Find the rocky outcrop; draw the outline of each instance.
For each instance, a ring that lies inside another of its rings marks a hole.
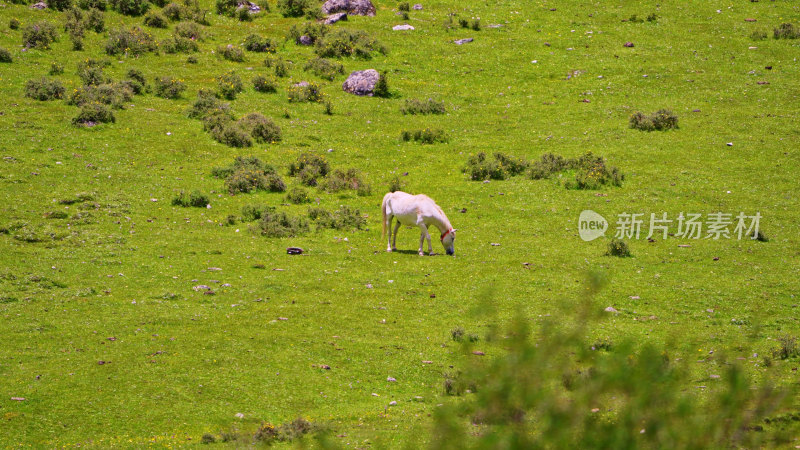
[[[346,92],[361,96],[372,96],[375,86],[380,78],[380,74],[375,69],[368,69],[366,70],[352,72],[342,86],[343,90]]]
[[[374,16],[376,12],[375,6],[371,2],[370,0],[327,0],[322,6],[322,12],[327,15],[341,12],[345,12],[353,15]]]

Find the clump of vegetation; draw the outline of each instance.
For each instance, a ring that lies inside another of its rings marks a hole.
[[[288,90],[288,98],[289,102],[317,102],[323,100],[323,95],[317,84],[305,82],[292,85]]]
[[[231,44],[224,46],[219,46],[217,49],[217,54],[223,58],[223,59],[235,62],[242,62],[245,60],[244,51],[240,48]]]
[[[12,30],[17,30],[21,26],[21,22],[16,18],[14,17],[9,20],[9,28]]]
[[[140,16],[146,13],[150,6],[150,2],[146,0],[110,0],[109,2],[112,8],[121,14],[132,16]]]
[[[184,53],[196,52],[200,49],[195,39],[193,39],[180,36],[176,34],[168,38],[161,42],[161,47],[167,54]]]
[[[586,152],[585,154],[570,162],[572,166],[577,169],[574,182],[569,182],[564,185],[568,188],[583,189],[597,189],[603,185],[621,186],[624,176],[616,167],[611,167],[607,166],[603,157],[599,156],[595,156],[590,152]]]
[[[300,204],[311,203],[312,200],[307,190],[301,187],[297,186],[289,190],[287,194],[287,199],[290,203],[295,204]]]
[[[264,163],[257,157],[242,157],[240,156],[235,158],[234,163],[230,166],[212,169],[212,176],[225,180],[225,186],[230,194],[245,193],[261,190],[272,192],[284,192],[286,188],[285,184],[275,169],[271,166]]]
[[[203,120],[212,115],[226,115],[232,118],[229,103],[221,102],[213,92],[201,89],[199,90],[197,99],[188,113],[188,117]]]
[[[147,26],[154,28],[159,28],[163,29],[168,27],[168,21],[166,17],[162,14],[158,12],[152,11],[145,16],[143,23]]]
[[[410,6],[408,2],[402,2],[398,4],[398,11],[402,11],[409,12],[410,10]]]
[[[315,44],[329,32],[330,28],[329,26],[319,23],[313,22],[307,22],[302,25],[294,25],[289,29],[288,38],[301,45],[301,37],[305,37],[305,42],[311,45]]]
[[[553,174],[563,171],[570,167],[570,162],[560,155],[549,153],[545,153],[536,161],[531,164],[528,174],[531,179],[544,179],[548,178]]]
[[[311,221],[316,225],[317,229],[325,229],[323,228],[342,230],[361,230],[366,224],[366,220],[362,215],[358,209],[353,209],[343,204],[339,209],[332,212],[321,208],[310,208],[308,214]]]
[[[386,71],[380,72],[379,78],[373,89],[373,96],[377,97],[386,98],[391,97],[391,93],[388,86],[388,75]]]
[[[236,98],[237,94],[243,91],[243,84],[241,78],[232,70],[221,75],[217,78],[218,96],[229,100],[233,100]]]
[[[174,78],[170,76],[164,76],[162,77],[156,77],[153,84],[154,92],[156,96],[168,99],[175,99],[179,98],[186,88],[185,84],[182,80]]]
[[[59,75],[64,73],[64,69],[63,65],[59,64],[60,63],[52,62],[48,73],[51,75]]]
[[[277,91],[277,82],[274,78],[270,78],[260,75],[256,75],[252,80],[254,88],[256,91],[264,93],[273,93]]]
[[[246,115],[239,119],[240,126],[252,136],[256,142],[263,143],[275,143],[281,141],[282,136],[280,127],[271,120],[259,113],[254,112]]]
[[[269,38],[265,38],[257,34],[250,34],[245,38],[244,45],[246,50],[254,52],[258,52],[275,53],[277,49],[277,43]]]
[[[629,122],[630,128],[646,131],[658,131],[678,128],[678,117],[669,110],[661,109],[656,112],[648,115],[640,112],[634,113],[630,118]]]
[[[198,61],[197,57],[193,56],[189,56],[186,61],[189,64],[197,64],[198,62]]]
[[[424,144],[445,143],[449,141],[449,138],[443,129],[436,129],[424,128],[426,129],[410,130],[404,130],[401,134],[401,139],[406,142],[411,141],[415,141]]]
[[[608,246],[606,256],[625,257],[630,257],[632,256],[629,248],[626,242],[620,239],[614,238],[608,243]]]
[[[788,336],[783,336],[778,339],[780,345],[779,349],[773,350],[773,357],[783,360],[800,357],[800,347],[798,347],[797,337],[786,335]]]
[[[290,163],[289,168],[289,175],[298,177],[303,185],[310,186],[317,186],[320,179],[326,177],[330,170],[329,166],[326,160],[322,157],[312,153],[302,153],[295,162]]]
[[[472,343],[477,342],[481,339],[477,334],[473,333],[468,333],[461,327],[456,327],[450,331],[451,339],[456,342],[468,342]]]
[[[10,52],[7,49],[0,47],[0,63],[10,63],[14,60],[13,59]]]
[[[278,0],[277,5],[279,10],[284,17],[301,17],[308,14],[311,17],[316,18],[317,15],[314,10],[319,6],[312,0]]]
[[[238,5],[238,0],[216,0],[216,14],[232,17],[236,14],[236,10]]]
[[[405,183],[398,176],[394,176],[389,182],[388,184],[388,188],[389,192],[405,191]]]
[[[43,21],[27,25],[23,31],[23,37],[22,35],[23,44],[26,48],[49,49],[51,44],[57,41],[58,37],[55,26],[49,22]]]
[[[308,223],[304,218],[290,216],[283,212],[278,212],[271,207],[264,210],[258,222],[258,230],[263,236],[280,238],[287,237],[294,237],[309,231],[309,227]]]
[[[776,39],[796,39],[800,38],[800,27],[796,27],[790,23],[782,23],[781,25],[773,29],[773,37]]]
[[[365,32],[360,30],[353,31],[345,29],[340,29],[334,32],[326,34],[316,41],[315,51],[319,57],[332,57],[339,58],[348,56],[352,56],[363,59],[370,59],[373,53],[377,52],[385,55],[389,52],[386,47]]]
[[[158,47],[156,42],[152,35],[137,26],[134,26],[129,29],[121,28],[109,32],[109,38],[105,46],[106,53],[110,55],[124,54],[129,55],[139,55],[150,52],[156,52]]]
[[[45,101],[59,99],[63,98],[65,89],[62,83],[57,80],[52,80],[45,77],[37,79],[28,80],[25,85],[25,96],[36,100]]]
[[[72,124],[76,126],[93,126],[99,123],[104,123],[115,122],[115,117],[110,109],[104,104],[96,102],[89,103],[86,103],[80,106],[80,110],[77,116],[72,119]]]
[[[289,66],[287,62],[280,58],[276,58],[274,59],[269,59],[265,60],[265,66],[274,68],[274,72],[276,77],[283,78],[288,77],[289,73]]]
[[[750,38],[754,40],[762,40],[767,39],[768,36],[766,32],[762,30],[755,30],[751,33]]]
[[[107,11],[107,0],[78,0],[77,4],[80,9],[86,10],[93,9],[97,9],[101,11]]]
[[[189,21],[186,21],[176,24],[173,34],[177,37],[180,37],[197,41],[203,40],[204,36],[203,30],[199,24],[195,22]]]
[[[482,181],[491,179],[498,180],[502,180],[521,173],[527,168],[528,164],[522,159],[518,159],[499,152],[494,153],[493,158],[489,159],[484,151],[472,156],[468,159],[467,164],[461,171],[467,173],[472,181]]]
[[[96,86],[111,82],[110,78],[106,77],[103,70],[111,64],[108,60],[99,60],[91,58],[86,59],[81,61],[77,65],[77,74],[84,86]]]
[[[49,8],[61,11],[69,10],[72,6],[72,0],[49,0],[47,4]]]
[[[85,20],[85,27],[98,33],[105,31],[105,25],[104,16],[102,11],[96,8],[90,8]]]
[[[67,100],[67,104],[80,106],[92,103],[97,103],[110,106],[116,109],[124,109],[125,103],[133,98],[133,90],[125,83],[107,83],[96,86],[83,86],[74,90]]]
[[[445,114],[445,106],[443,101],[437,101],[429,98],[425,100],[413,99],[406,99],[405,104],[401,109],[401,112],[405,115],[417,115],[440,114]]]
[[[359,171],[355,168],[351,168],[346,170],[337,169],[333,170],[320,186],[325,191],[334,193],[346,190],[352,190],[357,191],[358,195],[365,196],[371,194],[371,188],[363,179]]]
[[[177,195],[173,198],[171,203],[173,206],[190,207],[206,207],[209,203],[209,198],[200,191],[196,190],[188,194],[182,191]]]
[[[148,86],[144,74],[140,71],[136,69],[129,69],[126,75],[126,79],[120,82],[127,85],[135,95],[139,95],[144,93],[148,91]]]
[[[342,64],[334,62],[324,58],[317,57],[310,60],[304,67],[304,71],[310,71],[321,78],[333,81],[338,76],[344,74],[344,67]]]

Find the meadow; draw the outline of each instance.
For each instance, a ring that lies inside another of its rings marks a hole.
[[[726,389],[731,366],[741,369],[743,387],[771,385],[788,391],[779,408],[758,415],[767,445],[797,446],[800,229],[797,173],[799,168],[800,39],[773,37],[782,23],[800,24],[800,7],[793,1],[577,2],[430,0],[400,16],[397,2],[378,0],[375,17],[350,16],[329,29],[361,30],[386,48],[363,56],[325,57],[344,68],[329,79],[303,69],[318,53],[287,35],[312,19],[286,16],[275,2],[248,22],[216,13],[216,3],[200,0],[206,24],[185,51],[107,52],[110,35],[137,25],[163,47],[178,26],[145,27],[144,16],[123,15],[108,5],[102,32],[86,29],[79,51],[64,27],[68,12],[0,2],[0,45],[12,61],[0,63],[0,441],[6,447],[160,448],[199,444],[207,434],[221,445],[250,446],[257,430],[302,418],[327,430],[327,444],[304,438],[301,443],[350,447],[448,446],[435,438],[443,426],[440,411],[469,403],[474,393],[448,391],[448,379],[479,361],[496,361],[540,338],[562,356],[575,354],[544,334],[551,327],[572,329],[571,341],[597,343],[607,357],[647,355],[643,348],[660,348],[687,371],[674,391],[704,400]],[[606,256],[620,213],[677,217],[681,213],[759,215],[763,239],[661,237],[624,239],[632,257]],[[435,256],[417,256],[418,230],[400,229],[397,252],[388,253],[381,233],[380,202],[390,185],[434,198],[457,229],[454,257],[446,256],[432,229]],[[219,92],[219,76],[232,72],[242,79],[243,90],[226,101],[236,119],[257,111],[280,128],[281,139],[229,147],[190,114],[201,90]],[[477,182],[462,170],[481,151],[491,160],[498,151],[530,167],[546,153],[576,160],[589,151],[625,176],[621,182],[574,188],[582,169],[569,166],[537,180],[528,171]],[[77,72],[91,60],[115,83],[141,72],[149,89],[117,102],[113,122],[85,126],[72,123],[81,109],[68,99],[86,83]],[[274,168],[287,190],[233,192],[214,169],[230,167],[237,157],[255,157]],[[308,155],[322,157],[332,170],[356,169],[362,189],[305,186],[289,167]],[[379,70],[388,82],[388,96],[360,97],[340,88],[350,72],[367,69]],[[262,222],[245,220],[254,209],[304,219],[309,229],[284,237],[264,236]],[[677,129],[644,131],[630,127],[630,116],[664,109],[677,116]],[[578,217],[582,210],[594,210],[610,222],[606,235],[588,243],[579,238]],[[24,48],[25,27],[45,21],[54,25],[58,39],[47,48]],[[41,101],[26,95],[26,83],[46,77],[62,83],[63,99]],[[241,62],[222,58],[226,48],[241,49],[251,33],[273,40],[273,52],[242,51]],[[307,216],[310,207],[335,212],[344,206],[352,213],[339,229]],[[411,99],[442,102],[444,114],[403,114]],[[299,81],[313,82],[322,94],[320,101],[289,101]],[[162,76],[186,86],[172,98],[155,95]],[[446,136],[432,143],[403,139],[404,133],[429,129]],[[199,208],[174,204],[176,197],[196,191],[205,196]],[[276,92],[257,92],[251,81],[257,75],[276,82]],[[492,424],[464,420],[469,434],[491,433]],[[301,186],[311,203],[292,204],[286,193]],[[532,330],[530,339],[519,341],[512,324],[522,321]],[[559,378],[542,355],[542,373]],[[586,406],[613,410],[614,399]],[[287,255],[287,247],[302,247],[301,255]],[[392,31],[406,22],[415,30]]]

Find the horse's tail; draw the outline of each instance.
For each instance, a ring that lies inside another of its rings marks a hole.
[[[386,232],[386,228],[387,222],[386,223],[387,209],[387,204],[389,199],[391,195],[391,192],[385,195],[383,199],[381,208],[382,212],[382,237],[385,237]]]

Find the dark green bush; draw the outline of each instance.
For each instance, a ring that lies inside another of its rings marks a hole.
[[[243,130],[248,131],[255,141],[261,143],[275,143],[281,141],[282,137],[280,127],[271,120],[259,113],[249,113],[243,117],[238,121]]]
[[[419,130],[403,131],[401,134],[401,139],[406,142],[412,140],[424,144],[445,143],[449,141],[449,138],[443,130],[439,129],[435,129],[425,128],[426,129]]]
[[[104,69],[110,65],[109,60],[97,60],[92,58],[88,58],[77,63],[77,74],[84,86],[96,86],[102,84],[108,83],[112,80],[104,75]]]
[[[14,30],[20,29],[19,28],[21,24],[21,23],[18,18],[12,17],[9,21],[9,29]]]
[[[755,30],[751,33],[750,38],[754,40],[762,40],[767,39],[768,36],[766,32],[762,30]]]
[[[362,215],[358,209],[353,209],[345,205],[341,205],[339,209],[331,212],[321,208],[310,208],[308,212],[309,217],[316,226],[317,230],[325,228],[341,230],[361,230],[366,224],[366,220]]]
[[[49,0],[47,3],[48,7],[59,11],[63,11],[67,10],[71,8],[73,3],[72,0]]]
[[[25,96],[37,100],[43,101],[59,99],[63,98],[65,89],[61,82],[57,80],[51,80],[45,77],[41,77],[43,78],[28,80],[25,85]]]
[[[632,128],[644,131],[658,131],[678,128],[678,117],[669,110],[661,109],[654,113],[647,115],[640,112],[634,113],[630,118],[629,122],[630,128]]]
[[[211,130],[212,137],[219,142],[230,147],[239,148],[248,147],[252,146],[252,139],[249,133],[238,123],[233,121],[229,121],[222,124],[222,125]]]
[[[173,206],[190,207],[206,207],[209,203],[209,199],[206,195],[199,191],[195,190],[188,195],[182,191],[177,195],[173,198],[171,203]]]
[[[265,60],[265,64],[268,67],[273,66],[274,70],[275,76],[281,78],[288,77],[289,73],[289,67],[287,63],[281,58],[276,58],[278,59],[270,60],[270,64],[266,64],[268,60]]]
[[[77,8],[69,8],[64,14],[65,23],[64,28],[65,31],[74,33],[82,36],[85,27],[83,14],[81,10]]]
[[[168,27],[168,21],[166,17],[162,14],[156,11],[151,11],[145,15],[143,23],[147,26],[154,28],[159,28],[163,29]]]
[[[217,113],[227,115],[232,120],[229,104],[220,101],[213,92],[206,90],[199,90],[197,99],[188,113],[188,117],[202,120],[211,115]]]
[[[260,190],[271,192],[284,192],[286,187],[282,179],[277,173],[249,168],[244,168],[237,170],[225,179],[225,186],[230,194],[243,193],[247,193]]]
[[[444,102],[434,100],[429,98],[425,100],[411,99],[407,99],[404,106],[402,107],[401,112],[405,115],[416,115],[439,114],[445,114],[445,109]]]
[[[216,10],[217,14],[232,17],[235,15],[238,4],[238,0],[216,0]]]
[[[259,92],[268,93],[273,93],[277,91],[277,81],[273,78],[268,78],[260,75],[256,75],[252,80],[255,90]]]
[[[243,91],[243,86],[241,78],[234,71],[230,71],[217,77],[218,95],[221,97],[229,100],[233,100],[236,98],[237,94]]]
[[[245,38],[244,45],[246,50],[254,52],[260,52],[275,53],[277,49],[277,43],[271,39],[262,37],[257,34],[250,34]]]
[[[188,56],[186,62],[189,64],[197,64],[198,62],[198,61],[197,57],[193,56]]]
[[[562,157],[562,156],[551,153],[545,153],[536,161],[531,164],[529,172],[529,177],[532,179],[544,179],[548,178],[553,174],[566,170],[569,166],[569,161]]]
[[[632,256],[630,252],[629,248],[626,242],[619,239],[613,238],[608,244],[606,256],[627,257]]]
[[[302,153],[295,162],[290,163],[289,168],[289,175],[299,177],[302,184],[309,186],[317,186],[318,180],[328,175],[330,169],[328,163],[323,157],[310,153]]]
[[[319,7],[313,0],[278,0],[277,5],[279,10],[284,17],[300,17],[305,15],[314,8]]]
[[[107,7],[107,0],[78,0],[77,4],[81,9],[88,10],[93,8],[102,11],[106,11]]]
[[[156,52],[158,47],[156,42],[152,35],[137,26],[134,26],[129,29],[120,28],[115,30],[109,31],[109,38],[105,46],[105,51],[110,55],[125,54],[134,55],[138,55],[150,52]]]
[[[410,6],[408,2],[402,2],[398,4],[398,10],[401,11],[409,12],[410,10]]]
[[[373,96],[378,97],[386,98],[391,97],[388,85],[388,75],[386,71],[380,72],[379,78],[373,89]]]
[[[97,33],[105,32],[105,27],[104,16],[103,12],[99,9],[95,8],[90,8],[86,16],[85,24],[87,28]]]
[[[321,78],[333,81],[338,76],[344,74],[344,67],[342,64],[334,62],[324,58],[317,57],[310,60],[304,67],[304,71],[310,71]]]
[[[168,4],[162,9],[161,13],[170,21],[177,22],[185,20],[189,20],[193,17],[190,11],[186,6],[173,2]]]
[[[217,54],[224,59],[235,62],[243,62],[245,59],[244,52],[242,49],[231,44],[224,46],[219,46],[217,49]]]
[[[44,21],[27,25],[23,31],[23,45],[28,48],[48,49],[53,42],[57,41],[58,37],[55,27],[51,23]]]
[[[72,119],[72,124],[76,126],[92,126],[99,123],[115,122],[115,118],[112,111],[105,105],[97,102],[92,102],[81,105],[80,110],[78,115]]]
[[[174,78],[170,76],[166,76],[162,77],[156,77],[154,80],[154,92],[156,96],[168,99],[175,99],[180,97],[182,93],[186,89],[186,85],[182,80]]]
[[[61,64],[54,62],[52,62],[50,67],[49,74],[52,75],[59,75],[64,73],[64,68]]]
[[[165,53],[171,54],[197,52],[199,47],[196,41],[192,39],[175,35],[162,41],[161,46]]]
[[[146,0],[110,0],[110,4],[112,8],[121,14],[132,16],[140,16],[146,13],[150,7],[150,3]]]
[[[66,102],[71,105],[81,106],[92,103],[98,103],[118,109],[124,108],[125,104],[133,98],[133,92],[127,83],[108,83],[97,86],[83,86],[73,90]]]
[[[173,34],[175,36],[199,41],[203,40],[204,36],[203,29],[198,23],[194,22],[189,22],[186,21],[176,24]]]
[[[358,170],[354,168],[350,168],[345,171],[338,169],[333,170],[328,176],[320,185],[322,189],[328,192],[339,192],[345,190],[353,190],[357,191],[358,195],[369,195],[371,192],[370,186],[363,180]]]
[[[319,57],[337,57],[352,56],[363,59],[367,59],[371,58],[373,53],[378,52],[385,55],[387,51],[386,47],[363,31],[359,30],[352,31],[345,29],[339,29],[332,33],[327,33],[315,43],[315,51]]]
[[[7,49],[0,47],[0,63],[9,63],[13,62],[13,59],[10,52]]]
[[[469,157],[467,164],[461,171],[467,173],[472,181],[482,181],[491,179],[498,180],[502,180],[521,173],[527,168],[527,164],[524,160],[511,157],[499,152],[494,154],[493,158],[489,159],[483,151],[475,155]]]
[[[258,224],[258,229],[263,236],[270,237],[293,237],[308,232],[309,228],[307,221],[300,217],[293,217],[289,216],[284,212],[277,212],[272,208],[267,208],[263,212]]]
[[[591,152],[587,152],[579,158],[570,161],[571,166],[577,169],[575,181],[566,183],[566,188],[585,189],[597,189],[603,185],[621,186],[624,176],[616,167],[611,167],[607,166],[603,157],[599,156],[594,156]]]
[[[237,19],[241,22],[249,22],[253,20],[253,18],[258,14],[251,13],[249,9],[247,8],[238,8],[236,14]]]
[[[389,182],[388,184],[388,188],[389,192],[405,191],[405,183],[398,176],[394,176]]]
[[[307,190],[301,187],[297,186],[288,191],[287,196],[287,200],[291,203],[296,204],[300,204],[311,203],[312,200]]]
[[[288,90],[288,98],[289,102],[317,102],[322,100],[323,95],[317,84],[305,82],[306,83],[299,83],[291,86]]]
[[[780,26],[773,29],[773,37],[776,39],[796,39],[800,38],[800,28],[796,28],[793,24],[789,23],[782,23]]]
[[[307,22],[302,25],[292,25],[288,33],[288,38],[299,44],[302,36],[305,36],[310,44],[314,44],[326,35],[330,29],[330,27],[321,23],[311,22]]]

